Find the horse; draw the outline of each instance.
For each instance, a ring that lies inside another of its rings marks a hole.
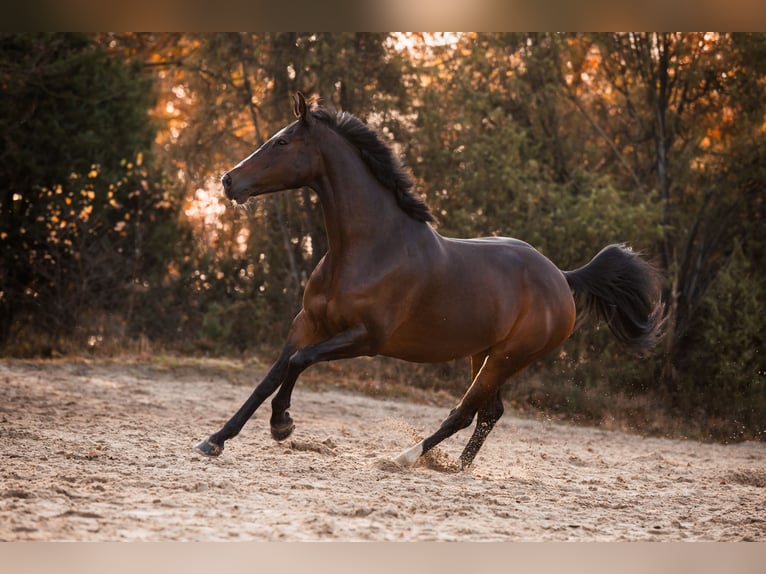
[[[507,380],[559,346],[570,336],[579,320],[591,313],[606,321],[614,335],[631,351],[646,352],[659,338],[662,321],[658,271],[647,260],[621,243],[607,246],[582,268],[563,272],[529,244],[518,239],[498,237],[467,239],[443,237],[434,227],[435,219],[426,202],[413,192],[414,178],[387,144],[364,122],[348,112],[332,112],[298,93],[291,98],[295,119],[220,178],[227,199],[242,205],[252,197],[307,186],[317,194],[323,208],[328,249],[306,282],[300,311],[295,316],[284,345],[275,363],[237,412],[219,430],[195,446],[206,456],[220,456],[226,441],[237,435],[261,404],[272,394],[270,431],[277,442],[290,436],[295,426],[289,411],[293,389],[300,374],[317,362],[378,355],[428,364],[470,357],[471,383],[460,401],[432,434],[393,459],[402,466],[414,466],[422,455],[477,419],[475,428],[460,457],[461,468],[468,468],[504,411],[501,389]]]

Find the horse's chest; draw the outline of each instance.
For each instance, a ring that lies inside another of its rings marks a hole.
[[[370,330],[380,334],[386,332],[390,326],[399,323],[399,311],[405,306],[404,301],[410,298],[414,281],[412,267],[381,257],[372,264],[365,258],[362,266],[357,258],[342,265],[329,259],[324,260],[312,275],[306,287],[304,298],[304,307],[324,331],[335,333],[363,324]]]

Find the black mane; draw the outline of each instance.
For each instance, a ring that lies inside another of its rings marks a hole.
[[[346,112],[334,113],[324,108],[314,108],[310,112],[314,118],[333,128],[358,149],[363,160],[377,180],[394,193],[399,206],[407,215],[421,222],[436,222],[426,202],[413,193],[414,180],[411,174],[404,168],[399,159],[393,152],[380,138],[376,132],[355,116]]]

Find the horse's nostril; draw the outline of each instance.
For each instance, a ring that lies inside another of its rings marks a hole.
[[[230,189],[232,184],[232,180],[231,175],[227,173],[221,179],[221,181],[225,191],[228,192]]]

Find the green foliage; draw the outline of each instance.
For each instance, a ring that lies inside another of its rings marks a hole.
[[[745,254],[741,246],[737,245],[728,262],[718,274],[714,283],[703,300],[698,319],[694,325],[695,336],[688,343],[688,357],[682,366],[685,371],[695,375],[684,379],[682,408],[686,411],[699,411],[716,420],[716,427],[710,431],[730,439],[758,436],[762,438],[766,431],[766,307],[766,287],[762,274]],[[699,371],[694,367],[698,365],[704,366]]]
[[[0,119],[4,141],[0,182],[0,343],[9,342],[9,352],[35,352],[19,333],[29,331],[27,324],[46,334],[54,350],[62,336],[73,335],[85,322],[83,318],[111,312],[130,324],[141,297],[157,273],[163,271],[172,245],[177,207],[165,192],[161,175],[152,169],[150,149],[154,133],[147,111],[152,102],[151,83],[136,66],[111,57],[88,36],[71,34],[7,35],[0,36],[0,66],[3,72],[3,92]]]

